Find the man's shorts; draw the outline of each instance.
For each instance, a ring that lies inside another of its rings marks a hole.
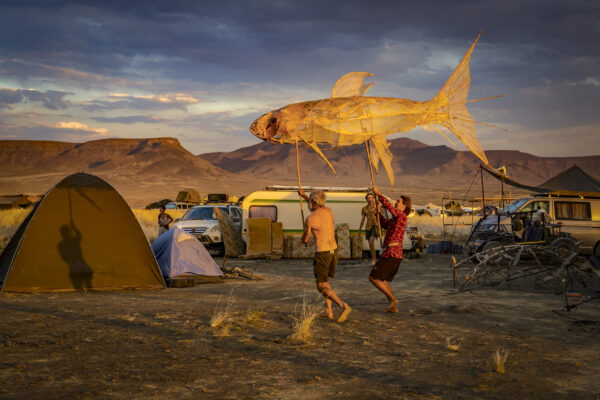
[[[379,236],[378,231],[378,227],[376,226],[372,226],[370,229],[366,230],[366,238],[368,241],[371,237],[378,238]]]
[[[314,260],[314,270],[315,278],[317,282],[327,282],[329,277],[334,278],[338,259],[338,253],[337,249],[330,251],[316,252]]]
[[[401,258],[387,257],[382,257],[378,259],[376,264],[373,268],[369,276],[379,280],[389,281],[393,280],[399,268],[399,266],[402,260]]]

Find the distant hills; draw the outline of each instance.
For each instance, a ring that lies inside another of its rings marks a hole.
[[[91,173],[110,175],[114,174],[135,176],[139,178],[151,177],[167,173],[172,175],[196,177],[200,175],[205,176],[217,176],[228,175],[228,173],[206,161],[197,157],[182,147],[178,140],[173,138],[154,138],[152,139],[112,139],[96,140],[83,143],[75,143],[44,141],[0,141],[0,163],[5,167],[0,170],[0,176],[22,176],[42,173],[83,171]]]
[[[183,147],[176,138],[153,138],[149,139],[107,139],[78,143],[44,141],[0,140],[0,194],[43,193],[64,176],[79,171],[96,174],[115,186],[133,206],[141,206],[161,198],[174,198],[178,190],[188,187],[194,188],[202,193],[228,193],[239,196],[267,185],[278,184],[297,185],[295,146],[261,143],[229,152],[207,153],[196,156]],[[407,138],[390,140],[396,181],[395,189],[391,189],[382,169],[376,183],[392,193],[399,192],[413,196],[415,200],[421,202],[438,199],[442,191],[453,191],[455,196],[466,195],[473,185],[479,162],[470,152],[454,150],[446,146],[432,146]],[[304,148],[300,149],[302,185],[369,186],[370,180],[364,145],[341,149],[324,151],[338,173],[337,178],[325,163],[314,152]],[[506,166],[512,178],[525,184],[537,185],[575,164],[600,180],[600,156],[578,157],[540,157],[516,151],[491,150],[486,152],[491,164],[497,167]],[[500,186],[486,178],[497,192]]]
[[[454,150],[446,146],[429,146],[421,142],[407,138],[398,138],[391,141],[390,149],[394,156],[392,163],[396,179],[400,182],[408,178],[419,178],[431,181],[450,181],[463,182],[471,179],[481,162],[471,152]],[[292,178],[296,176],[296,160],[295,147],[290,145],[273,145],[269,143],[261,143],[229,152],[199,154],[199,157],[226,171],[254,176],[268,176],[274,178]],[[539,184],[560,172],[576,164],[593,176],[600,179],[600,156],[578,157],[540,157],[518,151],[506,150],[489,150],[486,154],[491,164],[496,167],[507,166],[508,174],[514,179],[533,186]],[[358,180],[364,181],[369,174],[364,145],[335,150],[323,151],[336,170],[340,181],[347,183]],[[331,181],[334,175],[329,168],[316,153],[302,147],[300,153],[301,173],[306,179]],[[386,186],[385,173],[382,169],[379,181]]]

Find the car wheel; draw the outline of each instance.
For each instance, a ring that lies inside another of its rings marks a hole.
[[[597,242],[595,246],[593,251],[593,255],[595,256],[599,256],[600,258],[600,242]]]
[[[485,251],[495,248],[500,247],[501,245],[501,243],[497,241],[487,241],[483,246],[482,250]]]
[[[578,245],[569,238],[565,237],[560,237],[552,241],[550,245],[559,256],[564,259],[574,252],[577,253],[578,251]]]

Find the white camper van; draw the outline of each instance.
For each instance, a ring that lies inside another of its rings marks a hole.
[[[248,238],[248,218],[259,217],[268,217],[274,222],[282,222],[284,236],[303,234],[303,222],[300,210],[299,197],[296,186],[270,186],[263,190],[255,191],[244,197],[241,205],[242,209],[242,239],[247,242]],[[361,217],[361,209],[367,204],[365,197],[370,188],[362,187],[357,188],[347,187],[315,187],[307,186],[302,189],[308,194],[314,190],[323,190],[326,194],[326,206],[332,210],[336,224],[345,223],[349,225],[351,236],[357,235]],[[307,204],[303,199],[302,204],[305,218],[311,214]],[[367,251],[369,247],[368,242],[363,236],[363,250]],[[376,249],[380,251],[379,241],[375,240]]]

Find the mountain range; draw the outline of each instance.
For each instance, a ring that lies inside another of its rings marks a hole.
[[[64,176],[77,171],[88,172],[99,176],[115,186],[133,206],[141,206],[161,198],[174,198],[179,189],[190,187],[202,192],[224,192],[239,196],[267,185],[277,184],[298,185],[295,146],[261,143],[228,152],[217,152],[194,155],[173,138],[153,138],[149,139],[107,139],[78,143],[44,141],[0,140],[0,194],[31,193],[43,193]],[[406,137],[390,140],[390,149],[394,156],[392,163],[396,182],[395,189],[390,188],[383,169],[375,178],[377,185],[390,191],[408,194],[420,202],[439,199],[440,192],[454,192],[455,196],[464,195],[467,190],[475,192],[474,187],[481,184],[476,178],[480,161],[468,151],[458,151],[445,146],[430,146]],[[317,154],[302,146],[299,150],[301,181],[303,185],[324,186],[370,186],[370,176],[364,145],[323,151],[337,172],[337,177]],[[491,165],[497,167],[506,166],[510,177],[528,185],[537,185],[575,164],[596,178],[600,178],[600,156],[576,157],[541,157],[513,150],[491,150],[486,152]],[[485,177],[485,185],[492,185],[491,193],[500,191],[499,184]]]

